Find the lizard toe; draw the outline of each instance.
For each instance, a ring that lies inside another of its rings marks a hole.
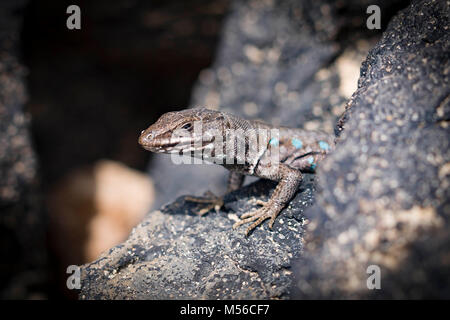
[[[248,227],[245,234],[248,236],[250,232],[263,222],[265,220],[269,218],[271,216],[267,214],[265,214],[261,216],[257,220]]]
[[[263,200],[258,199],[256,200],[255,201],[256,204],[261,206],[265,206],[267,205],[267,201],[263,201]]]
[[[282,208],[279,206],[266,203],[262,208],[246,213],[241,216],[241,220],[237,222],[233,225],[233,229],[235,229],[239,226],[243,224],[253,222],[246,230],[245,234],[247,237],[249,233],[267,219],[270,219],[269,225],[269,229],[272,229],[274,223],[278,215]]]
[[[267,219],[268,212],[268,211],[270,207],[266,206],[263,206],[263,207],[253,211],[245,213],[246,214],[241,215],[241,220],[237,222],[233,225],[233,229],[234,229],[243,224],[251,222],[256,220],[258,221],[262,218],[264,219],[263,220]],[[257,223],[260,224],[260,222]]]
[[[264,214],[265,211],[267,211],[267,207],[263,206],[262,208],[257,209],[253,211],[248,212],[241,215],[240,218],[243,219],[247,220],[247,218],[253,218],[253,219],[249,221],[251,221],[255,220],[257,218],[263,214]]]

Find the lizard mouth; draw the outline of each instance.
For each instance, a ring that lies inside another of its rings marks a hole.
[[[214,135],[208,139],[193,139],[189,138],[173,139],[156,144],[150,145],[142,145],[143,148],[149,151],[157,153],[177,153],[181,154],[193,151],[199,151],[203,150],[213,144],[215,140]]]

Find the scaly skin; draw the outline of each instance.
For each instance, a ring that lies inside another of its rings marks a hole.
[[[251,223],[246,231],[246,235],[265,220],[270,218],[269,226],[271,229],[277,216],[293,197],[302,181],[302,171],[313,172],[318,164],[328,153],[334,149],[334,137],[322,132],[283,127],[274,127],[258,121],[249,121],[227,113],[200,108],[166,113],[160,117],[157,122],[141,132],[138,143],[147,150],[159,153],[181,153],[192,152],[191,156],[220,164],[230,171],[227,192],[239,189],[242,185],[245,175],[251,175],[279,182],[268,202],[257,201],[262,207],[254,211],[243,214],[240,221],[234,224],[233,229],[245,223]],[[223,203],[222,199],[211,195],[209,199],[190,197],[186,200],[211,204],[206,208],[198,212],[202,215],[214,207],[218,209]],[[237,132],[233,140],[227,139],[232,132]],[[227,154],[230,161],[225,161]]]

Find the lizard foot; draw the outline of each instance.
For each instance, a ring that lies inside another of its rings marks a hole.
[[[248,236],[248,234],[265,220],[270,218],[269,228],[272,229],[275,220],[278,215],[281,211],[282,207],[273,204],[269,202],[264,202],[260,200],[257,200],[257,204],[262,206],[262,207],[254,211],[249,212],[244,214],[240,217],[242,220],[237,222],[233,225],[233,229],[235,229],[240,225],[254,221],[247,229],[245,234]]]
[[[200,209],[199,211],[195,212],[197,215],[202,216],[208,212],[212,209],[216,209],[215,210],[217,213],[223,205],[224,204],[223,199],[222,197],[219,197],[215,195],[211,191],[207,191],[204,195],[203,197],[185,196],[184,199],[186,201],[198,203],[203,204],[209,204],[204,208]]]

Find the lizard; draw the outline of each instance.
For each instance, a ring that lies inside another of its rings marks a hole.
[[[288,204],[292,200],[303,180],[302,172],[314,172],[318,164],[330,152],[335,148],[334,136],[320,131],[305,130],[300,128],[278,127],[256,120],[247,120],[229,113],[202,108],[195,108],[165,113],[153,124],[141,132],[138,142],[144,149],[157,153],[168,153],[189,156],[218,164],[223,166],[230,171],[228,180],[227,193],[239,189],[243,184],[245,176],[250,175],[279,182],[267,202],[257,200],[256,203],[262,206],[256,210],[242,214],[240,220],[233,225],[233,230],[243,224],[250,223],[246,231],[246,236],[266,219],[270,219],[269,224],[271,230],[278,215]],[[190,201],[209,203],[209,206],[200,211],[200,216],[214,208],[219,209],[223,204],[222,198],[213,195],[208,198],[186,197]],[[241,133],[231,135],[236,132]]]

